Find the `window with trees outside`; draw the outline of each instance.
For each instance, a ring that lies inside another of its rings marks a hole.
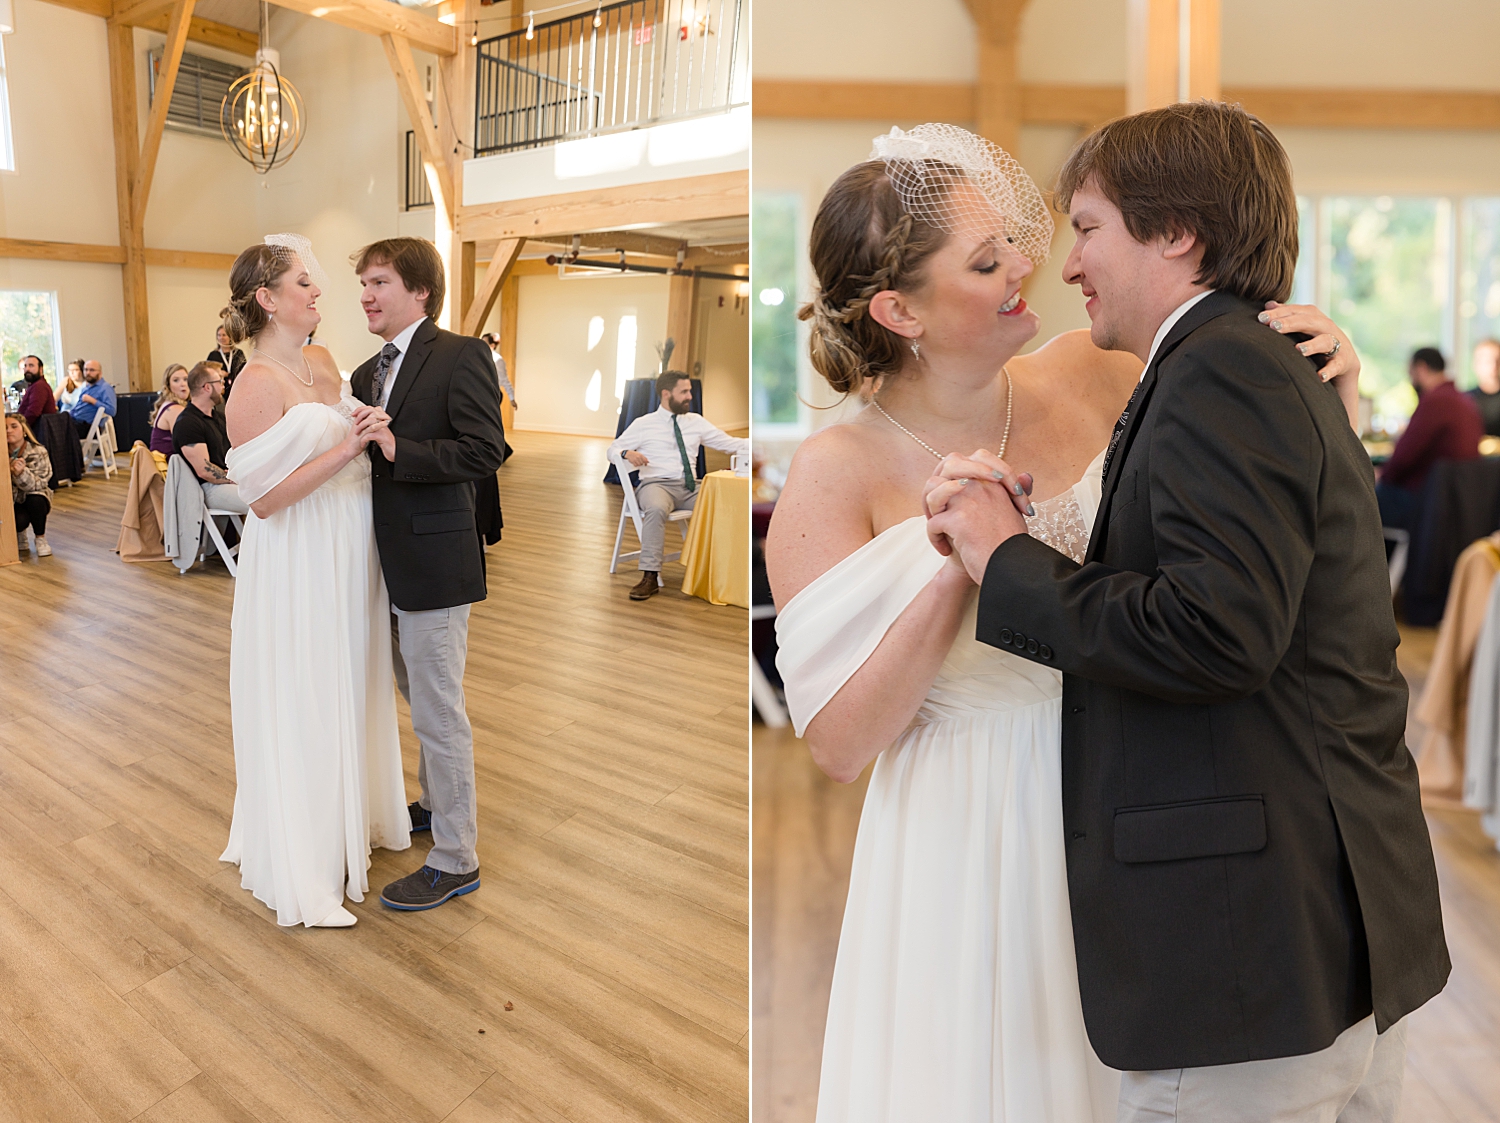
[[[802,200],[794,193],[756,192],[752,200],[752,417],[758,427],[799,425],[798,391],[797,252]]]
[[[55,388],[59,380],[60,333],[55,293],[47,291],[0,291],[0,374],[6,387],[21,377],[19,367],[21,358],[32,353],[42,359],[46,376]]]
[[[1410,354],[1422,345],[1440,348],[1461,388],[1473,386],[1472,349],[1479,340],[1500,333],[1500,198],[1368,196],[1299,197],[1301,252],[1294,287],[1294,302],[1316,301],[1342,326],[1358,351],[1362,362],[1361,392],[1372,400],[1375,430],[1397,432],[1416,406],[1416,396],[1407,376]]]

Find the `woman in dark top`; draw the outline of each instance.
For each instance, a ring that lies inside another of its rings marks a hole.
[[[172,364],[165,371],[161,390],[153,408],[153,423],[150,435],[149,448],[169,458],[176,450],[172,429],[188,400],[188,370],[181,364]]]
[[[244,353],[232,344],[221,325],[216,332],[217,348],[208,354],[206,361],[220,366],[225,372],[223,393],[226,399],[231,390],[234,379],[247,363]]]

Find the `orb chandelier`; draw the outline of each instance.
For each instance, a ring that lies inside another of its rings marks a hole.
[[[300,144],[304,134],[305,112],[302,97],[291,82],[279,73],[279,52],[268,48],[268,4],[262,1],[260,23],[260,48],[257,52],[254,67],[231,85],[221,105],[221,132],[236,152],[259,172],[265,173],[286,163]]]

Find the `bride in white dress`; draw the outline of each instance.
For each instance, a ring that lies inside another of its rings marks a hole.
[[[253,339],[252,357],[237,379],[226,409],[231,445],[226,467],[251,509],[243,534],[231,624],[230,688],[237,786],[229,843],[221,859],[240,865],[242,887],[276,911],[278,925],[345,927],[357,921],[342,900],[362,901],[372,845],[400,851],[410,844],[393,687],[388,600],[373,536],[369,463],[364,447],[389,418],[355,401],[326,348],[302,345],[317,324],[318,268],[308,248],[291,235],[241,253],[231,272],[231,301],[223,316],[232,340]]]
[[[975,640],[976,589],[960,565],[928,544],[922,489],[942,456],[984,447],[1030,469],[1017,496],[1032,535],[1081,561],[1099,501],[1103,451],[1141,371],[1134,356],[1094,349],[1086,332],[1066,333],[1026,357],[1017,354],[1040,326],[1020,295],[1021,283],[1047,255],[1053,223],[1034,186],[1015,162],[988,142],[948,125],[877,138],[875,158],[846,172],[825,196],[813,227],[809,251],[821,292],[807,308],[813,364],[836,391],[862,394],[869,404],[848,423],[825,427],[800,445],[770,527],[766,560],[777,605],[778,660],[795,729],[831,778],[848,783],[875,759],[859,828],[828,1013],[817,1123],[1106,1123],[1115,1119],[1119,1077],[1095,1058],[1082,1021],[1068,899],[1061,806],[1061,675]],[[1284,309],[1288,332],[1321,321],[1314,309]]]

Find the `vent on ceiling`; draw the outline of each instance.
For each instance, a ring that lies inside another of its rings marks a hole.
[[[221,137],[220,118],[221,105],[231,84],[246,72],[244,68],[214,59],[184,53],[168,109],[167,127],[214,137]],[[149,53],[150,99],[154,103],[164,47],[157,47]]]

